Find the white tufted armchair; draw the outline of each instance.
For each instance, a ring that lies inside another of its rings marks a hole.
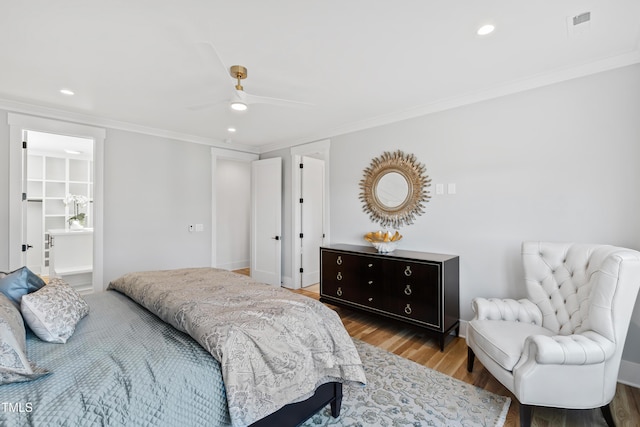
[[[527,300],[475,298],[471,303],[476,317],[469,322],[467,331],[468,359],[467,369],[471,373],[476,356],[494,377],[513,393],[520,403],[520,422],[523,427],[530,426],[532,406],[542,406],[575,409],[601,408],[608,425],[614,426],[609,404],[614,398],[619,367],[631,316],[640,285],[640,253],[632,250],[604,245],[561,243],[526,242],[521,246],[526,286]]]

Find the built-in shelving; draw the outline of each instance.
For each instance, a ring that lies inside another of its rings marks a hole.
[[[92,188],[93,164],[92,160],[58,156],[46,153],[29,152],[27,162],[27,180],[26,184],[27,206],[27,240],[32,247],[27,253],[27,263],[32,269],[41,270],[35,272],[46,275],[49,271],[50,251],[50,241],[49,230],[56,229],[69,229],[68,219],[73,215],[73,206],[65,204],[65,199],[68,194],[85,196],[90,200],[89,205],[81,210],[86,213],[85,227],[92,227],[93,222],[91,204],[93,197]]]

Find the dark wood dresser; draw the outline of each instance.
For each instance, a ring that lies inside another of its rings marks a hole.
[[[459,256],[399,250],[389,253],[378,253],[375,248],[367,246],[337,244],[320,248],[320,301],[337,305],[355,308],[422,327],[430,333],[438,337],[440,349],[444,349],[445,338],[453,329],[458,336],[459,328]]]

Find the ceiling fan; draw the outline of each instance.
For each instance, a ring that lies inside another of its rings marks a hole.
[[[228,68],[231,77],[237,81],[233,91],[228,98],[211,102],[195,105],[187,108],[194,110],[198,110],[225,103],[227,103],[232,110],[239,111],[246,111],[251,104],[264,104],[296,108],[313,106],[313,104],[297,101],[256,95],[245,92],[242,84],[242,80],[246,79],[248,74],[247,68],[241,65],[234,65]],[[209,43],[201,43],[207,46],[212,50],[219,63],[226,69],[226,67],[217,52],[214,46]]]
[[[303,102],[281,99],[277,98],[260,96],[247,93],[241,83],[242,80],[247,78],[247,68],[240,65],[235,65],[230,67],[230,75],[237,80],[234,96],[230,101],[230,108],[237,111],[247,111],[248,105],[255,104],[265,104],[276,105],[286,107],[306,107],[311,106],[311,104]]]

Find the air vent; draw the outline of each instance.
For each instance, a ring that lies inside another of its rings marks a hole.
[[[591,23],[591,12],[585,12],[574,16],[567,17],[567,29],[569,38],[581,37],[588,33],[590,29]]]

